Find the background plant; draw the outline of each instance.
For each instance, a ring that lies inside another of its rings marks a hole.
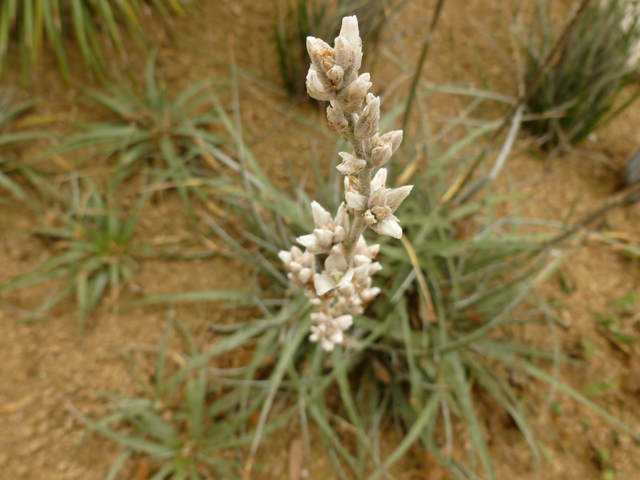
[[[554,337],[554,312],[536,291],[536,285],[553,272],[563,259],[550,241],[556,232],[528,233],[526,221],[514,215],[497,218],[494,210],[502,201],[518,202],[517,194],[498,194],[487,188],[479,200],[461,190],[451,193],[470,166],[487,153],[477,142],[500,127],[502,120],[476,122],[449,147],[439,142],[490,96],[476,90],[464,93],[473,97],[462,114],[430,137],[404,137],[405,165],[394,173],[398,185],[410,178],[417,185],[403,205],[403,246],[383,242],[379,260],[384,266],[378,277],[382,293],[363,315],[355,317],[352,335],[329,356],[307,339],[311,320],[303,292],[290,286],[288,279],[278,268],[277,252],[290,246],[292,239],[311,230],[308,193],[292,173],[292,195],[272,184],[246,144],[241,144],[245,163],[243,188],[228,189],[220,198],[231,209],[232,217],[221,223],[201,212],[201,219],[239,255],[259,272],[252,292],[223,291],[190,292],[148,299],[149,303],[206,300],[251,304],[263,313],[255,321],[216,328],[225,338],[184,365],[182,376],[227,352],[237,355],[250,349],[251,358],[232,380],[217,379],[217,386],[229,385],[231,394],[257,400],[259,414],[252,435],[231,434],[236,441],[251,444],[244,472],[251,471],[260,442],[289,412],[300,426],[303,438],[308,438],[308,423],[315,422],[339,478],[390,476],[389,471],[416,441],[433,453],[455,478],[470,479],[483,472],[489,478],[497,477],[477,412],[480,402],[506,410],[530,446],[537,466],[539,445],[528,409],[504,372],[515,372],[544,382],[597,412],[624,432],[639,436],[584,396],[563,383],[553,374],[566,359],[556,344],[544,352],[516,342],[509,336],[509,329],[529,322],[546,324]],[[449,454],[459,440],[452,437],[453,424],[463,423],[473,450],[467,462],[455,461]],[[331,208],[338,208],[341,186],[320,176],[314,198]],[[393,419],[405,435],[392,453],[383,458],[379,438]],[[523,116],[520,108],[498,156],[507,155]],[[228,419],[246,413],[246,400],[229,407]],[[232,138],[243,138],[230,119],[221,119]],[[135,425],[134,439],[148,434],[148,429]],[[471,383],[488,393],[480,397],[470,390]],[[426,168],[419,167],[427,150],[431,160]],[[116,440],[127,446],[125,437]]]
[[[10,174],[17,169],[18,157],[14,149],[27,142],[36,139],[42,136],[42,132],[24,131],[15,130],[15,126],[19,119],[29,111],[36,103],[32,101],[16,102],[13,93],[9,89],[0,91],[0,187],[5,190],[11,193],[13,197],[25,202],[31,206],[37,208],[37,204],[26,192],[22,187]]]
[[[116,176],[107,182],[107,190],[105,194],[87,177],[75,177],[69,184],[69,200],[61,205],[62,209],[55,215],[56,221],[54,225],[34,228],[33,233],[52,245],[54,253],[40,265],[1,286],[0,290],[18,289],[59,279],[57,289],[34,310],[27,315],[24,320],[39,318],[60,302],[71,295],[75,296],[78,313],[78,325],[81,335],[84,330],[86,318],[102,299],[109,286],[113,300],[117,298],[122,282],[132,278],[135,265],[135,256],[148,253],[148,248],[133,241],[133,234],[146,196],[141,196],[137,205],[125,216],[116,201],[115,193],[119,182]]]
[[[216,165],[208,151],[216,151],[223,139],[215,132],[222,129],[214,105],[214,87],[210,81],[199,82],[170,97],[166,85],[156,80],[155,54],[149,58],[145,71],[144,86],[140,93],[135,87],[123,88],[111,86],[109,95],[92,90],[89,94],[90,99],[109,110],[117,118],[110,121],[80,125],[83,132],[67,138],[59,145],[45,153],[44,157],[72,153],[78,156],[73,165],[77,167],[90,158],[115,159],[118,170],[126,177],[150,164],[153,184],[176,188],[190,212],[192,209],[189,194],[193,192],[201,196],[197,187],[206,182],[204,164]]]
[[[539,143],[547,148],[577,143],[583,140],[601,124],[616,116],[633,102],[638,96],[637,89],[621,100],[620,95],[624,87],[636,77],[639,68],[637,54],[640,43],[640,29],[638,25],[638,11],[627,0],[611,0],[606,2],[592,1],[572,29],[555,62],[545,72],[537,88],[528,99],[527,106],[532,113],[542,115],[539,120],[525,123],[528,129],[540,136]],[[539,1],[536,7],[536,18],[525,42],[526,62],[526,82],[531,81],[539,72],[558,37],[558,32],[550,18],[548,1]]]
[[[216,356],[229,348],[228,341],[224,340],[208,353],[208,359],[204,358],[190,332],[178,318],[171,314],[163,338],[157,350],[155,366],[145,358],[138,360],[132,351],[129,357],[136,367],[130,371],[145,392],[137,397],[112,396],[109,401],[114,413],[97,422],[79,413],[79,418],[92,430],[122,444],[125,448],[107,475],[108,479],[116,478],[126,461],[134,454],[142,454],[151,458],[152,477],[158,480],[168,478],[219,478],[238,479],[241,464],[224,453],[248,441],[252,434],[247,428],[248,421],[259,407],[266,394],[264,389],[256,394],[248,388],[238,387],[245,381],[250,383],[255,368],[223,368],[211,366]],[[169,348],[169,341],[174,331],[180,334],[186,353]],[[122,435],[114,425],[125,422],[135,427],[134,435]],[[281,424],[291,417],[284,408],[283,417],[276,423]]]
[[[338,35],[342,18],[347,15],[356,15],[359,20],[360,33],[363,43],[365,66],[370,71],[377,57],[375,53],[380,36],[389,15],[399,10],[406,2],[402,0],[387,2],[383,0],[340,0],[336,3],[325,0],[291,0],[287,5],[285,13],[277,19],[274,26],[275,38],[281,76],[285,89],[292,98],[301,99],[306,98],[305,80],[308,69],[308,56],[305,45],[307,36],[314,36],[329,41]]]
[[[10,44],[14,41],[18,41],[21,65],[25,74],[36,64],[45,47],[52,48],[61,71],[67,79],[72,79],[67,56],[71,35],[81,54],[83,60],[92,70],[101,75],[105,74],[107,55],[104,50],[105,39],[102,31],[107,35],[112,47],[118,55],[125,56],[125,51],[119,23],[125,22],[129,31],[139,44],[143,45],[145,36],[141,21],[143,10],[150,4],[157,8],[167,20],[171,14],[184,14],[182,0],[123,0],[116,2],[108,0],[1,0],[0,5],[0,64],[3,68],[9,62]]]

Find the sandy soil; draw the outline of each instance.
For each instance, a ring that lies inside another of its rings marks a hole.
[[[142,345],[156,346],[166,325],[165,307],[124,310],[116,314],[104,304],[90,318],[84,340],[79,342],[73,301],[68,299],[41,320],[27,325],[16,321],[53,287],[46,285],[0,294],[0,465],[0,479],[102,480],[121,447],[96,435],[88,435],[73,411],[97,418],[108,412],[104,392],[140,393],[128,372],[131,351]],[[299,156],[333,135],[326,128],[303,126],[292,115],[314,115],[309,105],[290,106],[278,90],[267,89],[256,77],[277,85],[279,81],[271,36],[275,12],[271,2],[227,1],[209,2],[200,0],[192,17],[177,21],[175,45],[155,17],[148,20],[148,30],[160,46],[159,65],[168,83],[177,90],[199,79],[230,75],[225,62],[234,61],[254,77],[240,76],[242,121],[252,149],[275,181],[284,184],[283,168],[288,158],[302,169],[306,159]],[[557,274],[538,290],[548,300],[556,300],[566,327],[557,329],[561,344],[568,352],[579,354],[580,345],[589,344],[594,352],[583,367],[563,368],[562,378],[577,388],[602,379],[618,386],[597,396],[596,402],[636,429],[640,429],[640,364],[637,347],[626,351],[614,347],[595,326],[594,314],[611,312],[610,300],[640,289],[640,265],[593,238],[584,237],[560,271],[571,288],[564,292]],[[530,196],[521,206],[523,217],[562,221],[579,191],[581,196],[574,218],[580,218],[616,191],[620,167],[640,144],[640,103],[597,132],[597,140],[581,147],[609,158],[605,164],[571,152],[546,163],[529,154],[532,140],[522,133],[513,156],[499,182],[500,188],[515,187]],[[512,69],[514,57],[501,18],[515,2],[495,0],[453,0],[447,1],[424,74],[429,83],[471,84],[515,95],[518,89]],[[555,408],[530,403],[549,458],[542,466],[542,479],[601,480],[604,472],[596,457],[600,449],[611,453],[607,468],[615,472],[615,480],[639,479],[640,461],[637,444],[561,394],[555,394]],[[221,288],[242,288],[248,279],[248,269],[221,256],[200,260],[140,260],[134,280],[121,293],[121,301],[141,295]],[[24,206],[0,204],[0,284],[29,269],[51,255],[50,249],[27,231],[38,221]],[[68,133],[72,123],[98,119],[105,114],[82,100],[82,88],[64,85],[47,59],[24,95],[41,100],[34,113],[52,116],[51,129]],[[479,412],[486,426],[500,479],[534,479],[526,442],[501,416],[487,408]],[[143,239],[191,237],[189,223],[177,198],[169,195],[149,205],[137,233]],[[383,48],[416,61],[435,1],[411,0],[391,28],[404,34],[401,45],[388,36]],[[287,478],[289,448],[299,435],[295,424],[285,434],[274,437],[260,451],[265,464],[255,478]],[[208,342],[208,322],[237,320],[237,314],[220,306],[196,304],[176,307],[176,312],[204,345]],[[640,204],[613,210],[596,225],[637,243],[640,235]],[[428,456],[415,453],[393,472],[400,479],[445,479],[450,477]],[[389,95],[388,106],[407,89],[409,76],[394,67],[378,68],[371,75],[379,93],[399,77],[405,81]],[[335,478],[318,438],[312,437],[312,455],[304,461],[312,479]],[[434,118],[451,116],[460,107],[448,97],[436,95],[423,105]],[[148,479],[144,460],[137,459],[128,464],[121,479]],[[528,329],[520,334],[534,345],[549,347],[549,329]],[[132,48],[128,59],[136,76],[146,56]],[[78,72],[78,84],[97,85],[87,72]],[[2,81],[2,85],[16,84],[17,72],[12,70]],[[497,49],[485,37],[493,35],[503,40]],[[24,157],[43,147],[37,144],[25,149]],[[569,2],[560,2],[556,14],[563,15]],[[391,431],[388,448],[395,442]],[[623,327],[637,335],[631,325]]]

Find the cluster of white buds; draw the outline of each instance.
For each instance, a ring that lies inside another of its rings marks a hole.
[[[366,305],[380,293],[380,289],[372,286],[371,276],[383,267],[375,261],[380,245],[368,246],[362,235],[367,226],[379,234],[401,239],[402,231],[397,219],[393,214],[413,187],[386,188],[387,170],[381,167],[387,163],[402,142],[402,131],[393,131],[383,135],[379,134],[380,98],[368,92],[372,85],[369,73],[359,74],[362,58],[362,46],[356,16],[343,18],[340,34],[335,40],[333,48],[322,40],[312,37],[307,37],[307,48],[312,62],[306,81],[308,95],[318,100],[331,102],[327,112],[329,126],[341,134],[351,145],[354,151],[339,153],[343,161],[337,168],[345,177],[345,199],[334,218],[315,200],[311,205],[315,228],[313,233],[299,237],[296,241],[306,249],[304,253],[296,246],[279,254],[293,283],[305,289],[305,293],[318,310],[310,316],[314,323],[310,340],[319,343],[325,351],[332,351],[335,344],[343,343],[344,333],[353,323],[353,315],[362,314]],[[318,261],[325,268],[316,272],[316,255],[324,257]],[[352,226],[348,214],[355,216]]]

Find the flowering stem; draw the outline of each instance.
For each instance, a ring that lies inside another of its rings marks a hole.
[[[345,197],[334,217],[317,202],[310,202],[315,227],[313,233],[297,237],[297,242],[305,248],[304,252],[295,246],[278,254],[288,272],[288,278],[296,285],[305,289],[305,294],[319,311],[311,314],[312,322],[310,340],[319,343],[324,350],[331,351],[335,345],[344,343],[344,332],[353,324],[353,315],[363,314],[365,306],[381,292],[380,287],[373,287],[371,276],[383,267],[374,260],[380,249],[379,245],[368,246],[361,235],[369,225],[378,235],[388,235],[398,239],[402,238],[402,230],[393,214],[413,187],[386,188],[387,169],[381,168],[398,148],[402,140],[402,130],[379,135],[380,98],[367,91],[372,86],[369,73],[358,74],[362,58],[362,46],[356,16],[343,18],[342,28],[333,48],[321,39],[307,37],[307,46],[312,62],[307,77],[307,91],[314,99],[332,102],[327,109],[327,119],[331,128],[341,133],[352,146],[354,153],[340,152],[343,162],[336,167],[345,177]],[[326,255],[319,273],[316,264],[318,255]],[[355,217],[350,227],[350,214]]]
[[[373,168],[371,161],[364,148],[364,142],[355,136],[356,114],[347,115],[348,125],[346,132],[348,140],[353,147],[355,155],[359,158],[367,162],[365,167],[358,175],[358,179],[360,186],[360,194],[366,197],[370,197],[370,185],[372,176]],[[354,224],[350,230],[348,238],[343,242],[346,250],[346,259],[350,262],[358,240],[363,233],[367,226],[364,220],[364,213],[360,213],[355,216]]]

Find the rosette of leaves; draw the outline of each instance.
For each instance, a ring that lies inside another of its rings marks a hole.
[[[1,286],[0,291],[19,289],[56,280],[54,293],[49,296],[34,310],[22,319],[26,321],[39,318],[67,297],[74,296],[76,301],[79,332],[83,333],[86,319],[109,289],[113,300],[117,299],[118,292],[124,282],[132,278],[136,257],[148,254],[150,248],[134,241],[132,237],[147,196],[141,196],[139,201],[129,212],[125,212],[115,201],[118,182],[114,180],[108,181],[106,194],[102,192],[87,178],[81,178],[70,185],[71,193],[63,211],[56,215],[56,220],[53,225],[33,228],[31,232],[53,248],[51,256],[41,264]]]
[[[547,149],[562,145],[576,144],[583,140],[599,126],[613,118],[635,101],[639,93],[637,88],[620,98],[623,88],[639,74],[638,54],[640,50],[640,11],[628,0],[609,0],[605,2],[591,1],[570,31],[556,59],[550,67],[545,69],[540,82],[527,101],[527,106],[532,113],[537,114],[542,118],[523,124],[539,137],[539,143]],[[525,83],[529,83],[537,76],[558,39],[558,32],[550,18],[548,1],[540,1],[536,7],[536,20],[531,25],[528,43],[525,44],[526,60]]]
[[[91,100],[106,108],[116,117],[112,120],[81,125],[82,132],[68,138],[44,155],[57,155],[73,152],[79,154],[74,164],[78,165],[90,158],[114,159],[119,170],[125,177],[149,164],[155,184],[163,183],[176,189],[191,212],[190,191],[199,195],[198,186],[202,184],[204,170],[202,160],[210,158],[205,151],[221,144],[222,140],[215,131],[219,126],[219,116],[214,110],[214,99],[213,86],[209,80],[188,87],[173,97],[168,96],[168,87],[156,81],[155,68],[155,55],[151,55],[146,67],[144,89],[138,93],[135,88],[118,88],[113,86],[108,94],[92,91],[89,95]]]
[[[0,0],[0,65],[6,65],[13,49],[9,48],[11,43],[17,42],[20,55],[19,59],[25,74],[37,62],[46,46],[53,51],[61,71],[67,79],[72,79],[67,56],[71,43],[81,54],[82,60],[96,73],[104,75],[107,54],[104,50],[106,34],[113,48],[119,55],[124,55],[125,50],[121,33],[124,24],[141,46],[146,42],[142,23],[143,11],[152,5],[158,9],[167,20],[173,14],[184,15],[183,0],[121,0],[114,2],[107,0]]]

